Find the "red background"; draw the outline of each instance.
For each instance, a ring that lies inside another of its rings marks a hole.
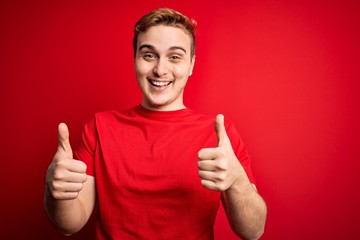
[[[57,125],[61,120],[69,124],[72,144],[78,141],[83,124],[96,112],[111,109],[123,109],[139,103],[140,95],[135,79],[131,45],[133,24],[143,14],[158,7],[172,7],[196,19],[199,24],[197,35],[197,62],[185,94],[186,106],[211,114],[221,113],[233,120],[248,146],[251,155],[258,188],[268,204],[269,213],[264,239],[359,239],[360,194],[358,173],[360,165],[359,161],[360,113],[359,79],[360,7],[358,1],[189,1],[107,1],[102,3],[91,1],[2,1],[0,7],[0,47],[1,171],[1,239],[63,239],[48,222],[43,212],[42,201],[44,175],[57,147]],[[216,239],[235,239],[221,210],[216,225]],[[88,225],[84,230],[69,239],[92,239],[94,226]]]

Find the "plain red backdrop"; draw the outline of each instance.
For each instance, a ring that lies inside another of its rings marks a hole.
[[[135,79],[132,55],[132,27],[141,15],[158,7],[172,7],[198,20],[196,67],[186,90],[185,101],[188,107],[210,114],[222,113],[234,121],[249,149],[259,191],[266,200],[269,211],[266,231],[262,239],[359,239],[360,190],[358,174],[359,170],[360,104],[359,44],[360,40],[360,4],[356,1],[229,1],[100,1],[15,1],[1,1],[0,10],[0,75],[1,179],[1,239],[64,239],[48,222],[43,210],[42,199],[45,172],[57,147],[57,124],[63,120],[69,125],[72,143],[76,144],[84,123],[96,112],[111,109],[123,109],[139,103],[140,95]],[[221,208],[215,228],[217,239],[237,239],[231,232]],[[84,230],[68,239],[92,239],[93,227],[90,223]]]

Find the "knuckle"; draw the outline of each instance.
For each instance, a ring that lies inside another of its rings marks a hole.
[[[65,175],[63,171],[57,170],[55,171],[54,171],[53,175],[53,179],[56,180],[63,180],[65,177]]]
[[[226,186],[225,183],[222,182],[218,184],[217,187],[218,191],[225,191],[226,190]]]
[[[217,180],[220,181],[224,181],[226,178],[226,173],[222,172],[221,172],[217,174]]]
[[[208,181],[203,179],[202,178],[201,183],[205,188],[208,188]]]
[[[74,191],[79,192],[83,189],[83,183],[77,183],[75,188]]]
[[[205,179],[205,175],[204,171],[199,170],[201,171],[198,172],[198,176],[199,175],[201,179]]]
[[[87,175],[85,174],[81,175],[83,176],[81,180],[82,183],[86,182],[87,178]]]
[[[203,170],[205,166],[204,163],[204,162],[199,161],[198,164],[198,168]]]
[[[62,189],[62,185],[57,181],[53,181],[51,185],[52,188],[54,192],[58,192]]]
[[[79,194],[79,191],[63,191],[58,190],[54,191],[51,191],[51,195],[54,199],[61,200],[68,200],[77,198]]]
[[[65,168],[66,164],[66,162],[64,158],[54,158],[53,163],[53,168],[55,172],[56,170]]]
[[[228,169],[228,166],[227,161],[223,160],[225,159],[220,159],[217,164],[217,169],[221,170],[225,170],[224,171]]]
[[[87,165],[83,162],[81,160],[82,167],[83,166],[84,171],[85,173],[87,169]]]
[[[225,149],[218,147],[217,149],[217,153],[218,157],[223,157],[227,154],[226,153]]]
[[[52,197],[56,199],[63,199],[63,195],[62,192],[58,191],[52,191]]]
[[[73,163],[75,164],[76,162],[77,166],[78,166],[82,168],[86,168],[87,167],[85,163],[84,162],[80,160],[76,160],[74,159]]]
[[[204,151],[206,150],[202,149],[198,151],[198,158],[201,159],[204,154]]]

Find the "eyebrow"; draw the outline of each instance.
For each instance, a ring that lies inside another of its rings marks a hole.
[[[143,49],[143,48],[147,48],[151,50],[155,50],[155,47],[149,44],[144,44],[139,47],[139,51]],[[184,52],[186,55],[186,51],[183,47],[177,46],[173,46],[168,49],[170,50],[180,50]]]

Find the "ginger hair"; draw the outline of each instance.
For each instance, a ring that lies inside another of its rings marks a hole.
[[[139,34],[147,31],[151,27],[161,25],[176,27],[181,29],[190,36],[191,40],[191,57],[195,56],[195,45],[196,47],[195,38],[195,30],[198,23],[193,19],[191,19],[177,11],[169,8],[160,8],[148,13],[141,18],[135,25],[134,30],[133,45],[134,57],[137,51],[137,42]]]

